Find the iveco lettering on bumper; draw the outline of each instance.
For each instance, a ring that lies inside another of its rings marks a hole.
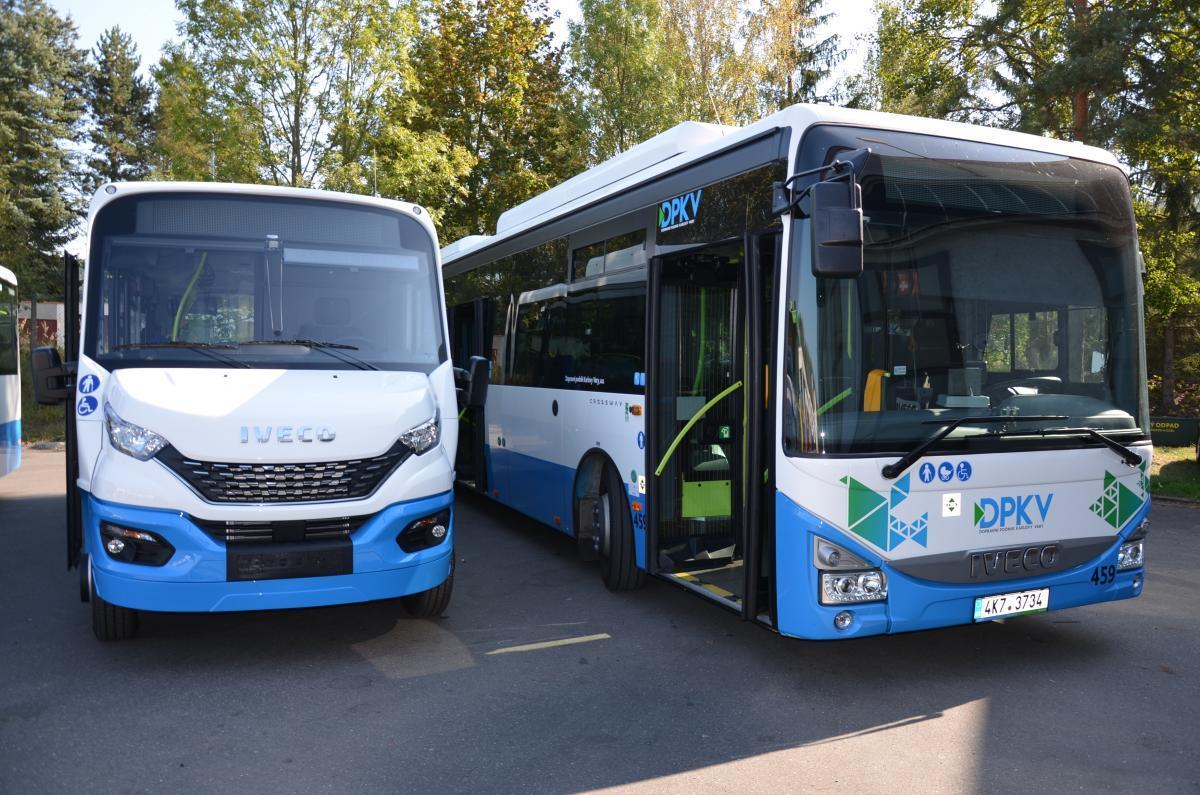
[[[331,442],[336,438],[336,433],[331,427],[323,425],[315,426],[305,426],[242,426],[240,432],[241,444],[248,444],[252,439],[260,443],[268,443],[274,434],[275,441],[282,443],[302,442],[309,443],[314,441]]]

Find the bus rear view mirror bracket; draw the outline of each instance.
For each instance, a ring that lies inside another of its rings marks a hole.
[[[71,395],[73,390],[73,377],[76,371],[76,362],[64,363],[57,349],[51,346],[34,348],[31,353],[31,367],[34,396],[37,403],[43,405],[55,405],[64,403]]]
[[[485,404],[490,377],[491,362],[486,358],[479,356],[471,356],[469,363],[469,382],[467,396],[467,406],[471,408],[483,408]]]
[[[814,276],[834,278],[857,278],[862,274],[864,245],[861,188],[851,174],[849,178],[820,182],[811,186],[809,198],[812,247],[812,271]]]

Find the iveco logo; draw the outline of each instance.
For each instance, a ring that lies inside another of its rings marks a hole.
[[[1059,547],[1056,543],[1042,546],[1033,546],[975,553],[970,554],[970,578],[1040,573],[1054,568],[1059,560]]]
[[[315,441],[324,442],[332,442],[336,436],[335,431],[330,426],[259,426],[242,426],[240,431],[241,443],[247,444],[252,440],[262,443],[268,443],[274,434],[275,441],[282,443],[290,443],[297,442],[310,443]]]

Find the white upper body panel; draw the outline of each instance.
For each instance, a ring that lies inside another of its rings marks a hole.
[[[500,218],[495,235],[474,235],[447,245],[442,254],[445,265],[505,238],[511,237],[683,166],[772,129],[786,127],[792,130],[792,153],[803,131],[814,124],[837,124],[930,135],[1000,145],[1089,160],[1122,168],[1118,160],[1106,150],[1077,143],[1000,129],[934,119],[821,105],[796,104],[742,128],[685,122],[626,151],[505,212]]]

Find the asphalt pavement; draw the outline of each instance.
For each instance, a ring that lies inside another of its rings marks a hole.
[[[92,638],[89,608],[78,600],[78,575],[64,566],[62,453],[27,451],[23,469],[0,480],[0,577],[6,602],[0,613],[0,793],[153,791],[354,792],[571,792],[599,789],[654,792],[779,792],[853,789],[936,792],[1200,790],[1200,509],[1162,504],[1153,508],[1145,594],[1134,600],[944,630],[845,642],[815,643],[778,637],[669,584],[653,580],[637,593],[610,594],[592,567],[577,560],[572,539],[471,495],[459,495],[457,587],[446,617],[430,621],[406,618],[397,602],[290,611],[213,615],[147,614],[134,641],[104,645]]]

